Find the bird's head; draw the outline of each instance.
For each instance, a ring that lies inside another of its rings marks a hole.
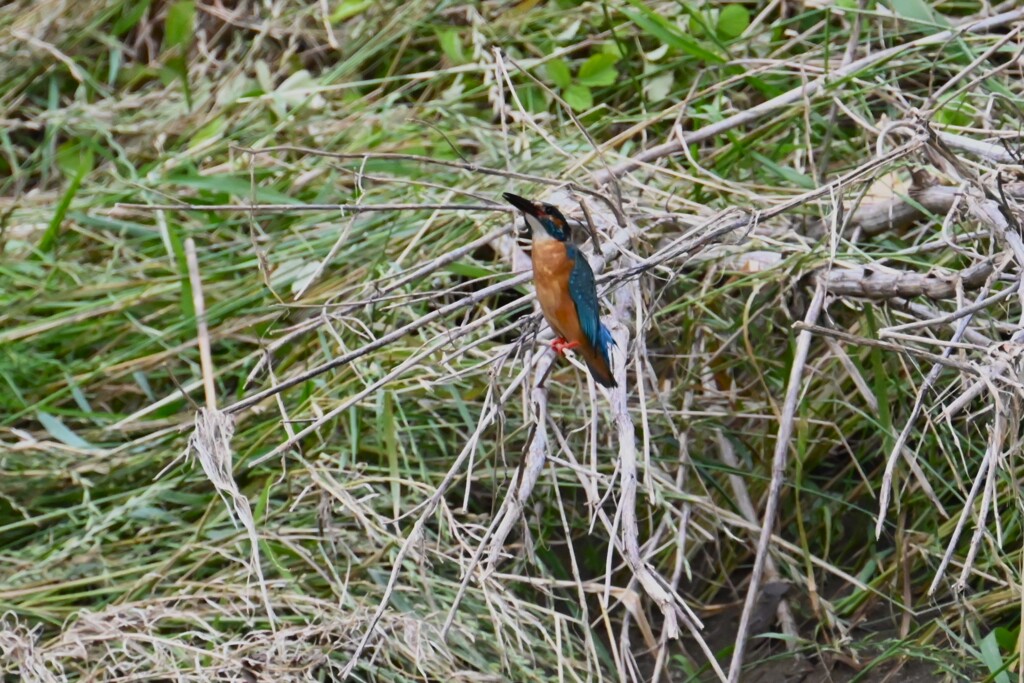
[[[540,202],[534,202],[514,194],[506,192],[502,195],[509,203],[523,212],[534,239],[542,239],[549,238],[564,242],[569,241],[571,232],[568,222],[561,212],[553,205]]]

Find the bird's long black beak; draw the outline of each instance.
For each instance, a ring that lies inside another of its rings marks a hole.
[[[537,209],[535,203],[517,195],[508,192],[504,192],[503,196],[505,200],[515,207],[528,214],[534,216],[537,214]]]

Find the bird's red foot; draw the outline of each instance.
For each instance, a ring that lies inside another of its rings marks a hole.
[[[559,355],[564,355],[564,351],[576,348],[580,345],[580,341],[574,341],[570,342],[562,338],[558,338],[551,342],[552,349]]]

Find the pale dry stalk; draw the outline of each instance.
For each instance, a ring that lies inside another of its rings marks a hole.
[[[812,336],[811,332],[805,329],[799,333],[776,438],[772,464],[772,474],[756,554],[737,634],[728,676],[729,683],[740,681],[747,638],[751,619],[760,591],[761,581],[766,565],[781,492],[786,473],[791,435],[803,385],[802,378]],[[825,289],[819,283],[804,318],[805,325],[814,325],[822,311],[825,298]]]

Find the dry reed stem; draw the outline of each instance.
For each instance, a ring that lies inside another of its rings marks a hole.
[[[610,391],[610,400],[619,446],[617,463],[619,487],[617,514],[619,519],[624,556],[634,575],[646,594],[657,606],[663,617],[661,647],[666,647],[666,641],[680,637],[679,620],[685,626],[704,653],[707,661],[721,680],[725,682],[726,676],[700,631],[704,626],[691,608],[647,562],[640,550],[638,521],[636,511],[638,482],[635,429],[629,410],[626,389],[628,385],[628,364],[623,357],[623,362],[615,363],[614,374],[617,386]],[[614,303],[614,317],[611,331],[617,347],[624,355],[629,346],[629,329],[623,321],[629,319],[629,314],[639,306],[639,287],[634,281],[617,290]]]
[[[510,488],[495,518],[494,530],[487,542],[486,558],[487,572],[493,572],[499,562],[505,542],[514,525],[518,521],[547,461],[548,449],[547,427],[548,423],[547,394],[545,382],[555,358],[554,351],[545,350],[535,356],[536,360],[533,366],[533,383],[530,402],[533,422],[532,435],[523,459],[515,473],[515,485]],[[475,569],[471,564],[467,577]]]
[[[735,497],[737,507],[744,518],[754,525],[758,522],[757,514],[744,478],[737,474],[729,473],[728,478]],[[783,632],[788,638],[786,646],[789,651],[795,650],[799,636],[799,631],[788,600],[782,598],[779,602],[776,612],[778,620]],[[732,444],[721,430],[715,430],[715,437],[721,459],[724,463],[735,471],[740,471],[740,463],[736,456]],[[782,581],[782,576],[779,572],[774,558],[768,553],[765,562],[765,576],[768,582]]]
[[[955,594],[962,594],[965,590],[984,536],[990,532],[985,523],[996,501],[996,476],[1007,454],[1004,450],[1004,442],[1011,433],[1009,425],[1017,426],[1020,422],[1020,412],[1014,404],[1018,401],[1003,401],[996,392],[992,394],[995,405],[995,413],[984,461],[977,476],[977,480],[985,479],[981,502],[976,513],[975,527],[959,577],[953,588]],[[964,507],[963,514],[965,516],[973,509],[973,501],[969,501]],[[1001,547],[997,532],[995,545]],[[994,514],[995,522],[999,525],[998,514]]]
[[[250,570],[256,577],[272,632],[276,630],[276,618],[261,565],[258,536],[248,499],[242,494],[232,476],[232,460],[231,441],[234,431],[234,424],[229,415],[217,409],[213,365],[207,325],[202,283],[194,241],[189,237],[185,242],[185,251],[195,310],[202,371],[206,396],[206,407],[198,410],[195,419],[195,428],[188,440],[187,453],[195,454],[204,472],[226,504],[232,520],[241,523],[247,533],[250,544]]]
[[[999,461],[1004,455],[1004,440],[1012,433],[1008,426],[1018,424],[1020,420],[1019,397],[1024,389],[1019,382],[1020,354],[1015,351],[1024,337],[1024,330],[1018,328],[1006,345],[1010,352],[993,352],[994,361],[980,371],[981,377],[944,410],[942,417],[948,419],[958,413],[987,388],[994,405],[994,416],[985,453],[941,561],[928,590],[929,596],[935,593],[950,563],[968,518],[974,511],[974,504],[980,491],[982,498],[976,514],[975,529],[959,577],[954,586],[954,593],[961,594],[965,588],[984,535],[987,531],[986,522],[989,512],[995,501],[995,477]],[[1010,227],[1010,220],[1018,221],[1015,215],[1018,207],[972,196],[968,206],[971,215],[990,228],[1016,263],[1020,274],[1010,291],[1020,296],[1024,275],[1024,243],[1016,230]],[[1009,370],[1013,370],[1017,380],[1014,393],[1006,401],[992,381]],[[883,488],[883,501],[887,500],[888,488]],[[965,315],[960,325],[965,325],[971,318]]]
[[[756,605],[767,560],[772,532],[787,466],[789,443],[803,385],[802,378],[812,336],[811,332],[805,329],[798,334],[792,367],[790,373],[772,460],[772,475],[755,559],[737,633],[728,679],[730,683],[739,681],[742,669],[746,642],[752,614]],[[814,325],[823,309],[826,290],[819,283],[804,318],[805,325]]]

